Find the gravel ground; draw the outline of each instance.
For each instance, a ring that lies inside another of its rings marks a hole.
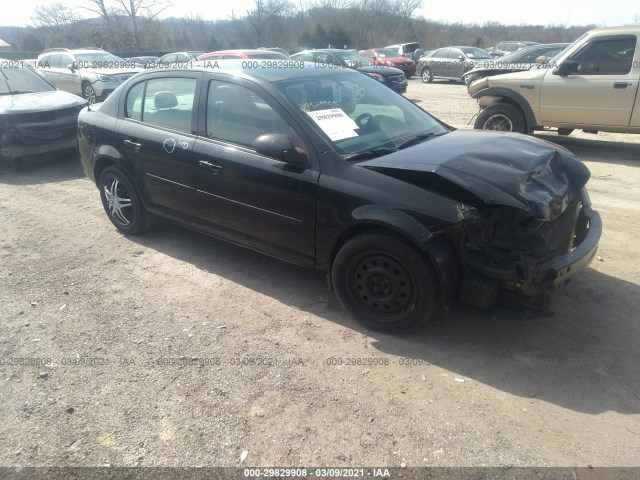
[[[104,214],[97,191],[74,160],[0,174],[0,464],[4,466],[402,466],[640,466],[639,365],[640,260],[635,251],[640,230],[639,174],[640,148],[637,136],[574,134],[565,138],[548,132],[540,136],[568,147],[579,155],[592,171],[589,194],[603,218],[605,231],[595,264],[554,297],[555,317],[528,320],[507,312],[491,317],[449,312],[434,324],[412,335],[393,336],[366,331],[349,318],[325,284],[324,276],[164,223],[141,237],[119,235]],[[424,83],[412,78],[406,96],[451,125],[465,129],[478,109],[463,85],[446,82]],[[19,365],[15,359],[51,359],[43,364]]]

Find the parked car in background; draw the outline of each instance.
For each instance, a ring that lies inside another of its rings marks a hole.
[[[539,44],[539,42],[525,41],[504,41],[500,42],[493,47],[486,49],[487,53],[494,57],[500,57],[513,52],[520,50],[529,46]]]
[[[640,67],[640,26],[594,29],[582,36],[555,57],[549,61],[552,68],[531,70],[487,77],[476,81],[468,86],[469,94],[478,101],[481,110],[476,119],[475,128],[530,133],[540,129],[555,127],[561,135],[568,135],[575,129],[581,129],[590,133],[601,131],[627,133],[640,133],[640,95],[639,91]]]
[[[358,53],[364,57],[375,65],[386,66],[397,68],[403,71],[407,79],[414,75],[416,71],[416,62],[409,58],[400,56],[397,51],[392,49],[374,48],[375,49],[363,50]]]
[[[450,308],[460,305],[486,311],[501,303],[542,315],[550,314],[550,293],[586,268],[595,255],[601,233],[601,221],[584,188],[591,173],[570,151],[547,142],[518,135],[452,129],[366,75],[347,69],[286,68],[277,66],[242,68],[246,61],[220,60],[217,67],[145,71],[120,88],[99,107],[83,109],[78,122],[79,149],[85,174],[95,183],[107,217],[123,234],[134,235],[150,228],[150,214],[296,264],[326,272],[342,306],[367,328],[389,331],[413,329],[435,317],[442,302]]]
[[[195,60],[197,57],[206,52],[200,51],[185,51],[181,52],[175,52],[166,54],[160,57],[156,62],[156,64],[159,64],[165,67],[173,65],[180,66],[179,64],[184,64]]]
[[[377,80],[393,90],[400,93],[406,92],[408,82],[403,72],[397,68],[381,66],[377,66],[359,54],[345,50],[337,49],[317,49],[315,50],[308,50],[292,55],[293,60],[300,61],[313,62],[318,69],[330,71],[329,70],[342,67],[356,70]]]
[[[142,70],[124,59],[98,48],[83,48],[79,49],[53,48],[44,51],[37,59],[37,72],[59,89],[82,96],[91,104],[101,101],[125,81]]]
[[[548,67],[550,59],[554,57],[570,44],[567,43],[558,43],[554,44],[543,44],[530,46],[496,59],[487,60],[479,63],[472,69],[463,74],[464,81],[468,85],[474,81],[484,77],[518,71],[528,70],[534,67]]]
[[[28,67],[21,66],[19,61],[0,60],[1,64],[0,69],[0,169],[19,162],[51,160],[76,154],[76,134],[78,113],[87,104],[86,100],[76,95],[58,90],[54,86]]]
[[[464,46],[455,46],[451,47],[446,47],[436,50],[427,56],[423,56],[419,61],[416,70],[421,77],[423,82],[428,83],[432,82],[434,78],[442,78],[452,80],[463,81],[463,74],[485,61],[493,58],[480,48]]]
[[[156,56],[138,56],[126,58],[127,61],[132,62],[135,66],[143,68],[151,68],[155,67],[160,57]]]
[[[290,57],[277,51],[250,49],[234,49],[230,50],[224,50],[205,53],[197,57],[197,60],[209,60],[232,59],[252,59],[275,60],[289,60]]]
[[[419,42],[408,42],[410,43],[405,43],[390,45],[383,48],[395,50],[400,56],[410,58],[416,62],[422,54],[423,51],[420,46]]]
[[[271,51],[280,53],[288,57],[290,56],[290,52],[289,52],[283,48],[275,47],[259,47],[257,50]]]

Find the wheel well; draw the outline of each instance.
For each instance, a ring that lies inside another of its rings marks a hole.
[[[118,165],[118,163],[113,160],[109,158],[102,157],[96,160],[93,171],[94,179],[97,186],[102,172],[105,168],[111,165]]]
[[[333,247],[330,260],[332,266],[336,256],[340,249],[350,240],[356,236],[365,233],[374,233],[385,234],[394,237],[407,243],[416,249],[416,250],[426,261],[430,262],[432,267],[435,269],[436,267],[431,260],[427,252],[420,248],[419,245],[408,236],[403,234],[392,228],[385,226],[374,224],[363,224],[359,225],[356,225],[348,229],[339,236]]]

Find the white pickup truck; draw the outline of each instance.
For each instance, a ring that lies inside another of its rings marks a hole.
[[[550,62],[549,68],[538,68],[526,71],[485,77],[469,85],[469,94],[478,101],[481,110],[474,125],[476,129],[499,130],[527,133],[552,127],[558,128],[558,134],[567,135],[576,128],[592,133],[600,131],[627,133],[640,133],[640,102],[638,86],[640,82],[640,49],[637,41],[640,36],[640,26],[594,29],[580,37]]]

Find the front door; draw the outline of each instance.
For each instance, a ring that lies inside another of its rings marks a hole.
[[[544,125],[580,124],[599,126],[629,126],[640,77],[640,69],[633,62],[636,46],[636,36],[616,36],[592,40],[566,60],[578,61],[578,69],[576,73],[564,76],[556,75],[551,71],[546,73],[542,86],[540,101],[540,110]]]
[[[196,142],[194,148],[194,161],[198,169],[197,196],[201,218],[220,233],[264,251],[272,252],[299,264],[312,265],[315,254],[315,224],[316,192],[319,173],[317,164],[310,163],[308,168],[296,167],[257,153],[252,147],[253,140],[262,134],[277,133],[291,136],[293,144],[312,154],[304,145],[290,116],[265,92],[255,87],[229,81],[209,80],[206,90],[206,111],[201,117],[206,129]]]

